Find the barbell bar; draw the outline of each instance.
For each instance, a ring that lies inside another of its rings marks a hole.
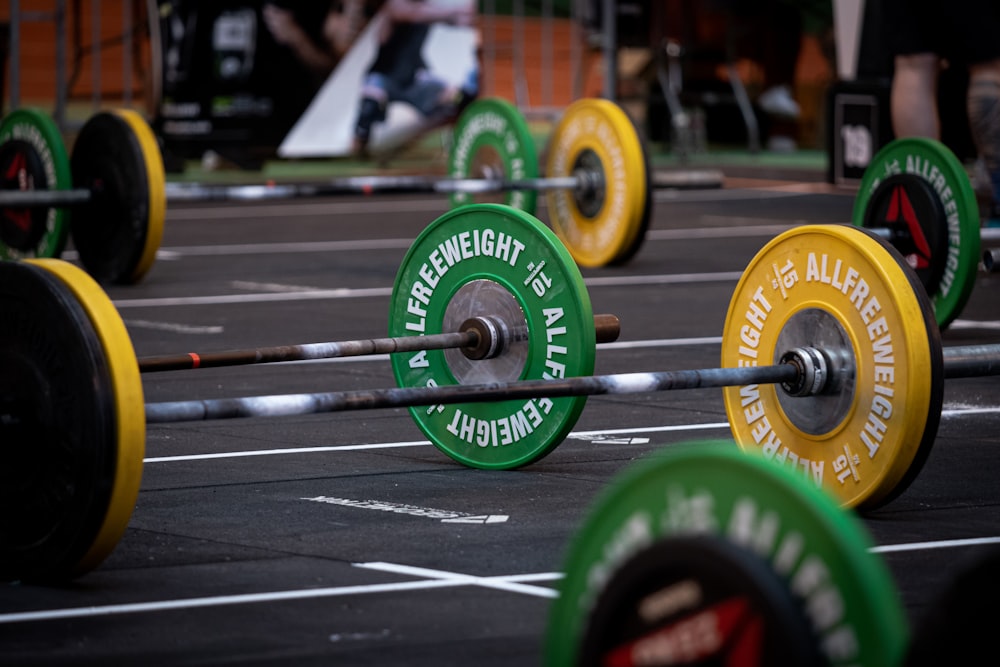
[[[168,201],[204,202],[209,201],[249,201],[333,196],[348,194],[366,195],[387,193],[406,194],[435,193],[455,193],[476,194],[515,191],[577,190],[590,198],[604,188],[601,174],[590,170],[580,170],[573,176],[509,180],[502,178],[445,178],[411,175],[358,176],[332,179],[322,182],[293,184],[275,183],[260,185],[212,185],[189,183],[168,183],[165,190]],[[68,207],[90,204],[95,198],[95,191],[84,189],[64,190],[0,190],[0,208],[35,208]]]
[[[500,355],[514,342],[525,339],[527,335],[522,326],[519,330],[509,330],[504,323],[488,315],[471,318],[462,324],[457,331],[423,336],[409,336],[313,343],[221,351],[202,353],[192,352],[180,354],[144,357],[137,359],[140,373],[201,369],[273,363],[280,363],[435,350],[460,349],[467,358],[475,360],[494,358]],[[601,344],[617,340],[620,330],[620,323],[616,315],[600,314],[594,317],[596,341]]]
[[[502,205],[478,204],[444,214],[419,235],[400,267],[393,293],[389,329],[402,328],[415,337],[433,335],[478,313],[510,331],[524,330],[529,334],[497,357],[471,360],[457,350],[421,350],[390,355],[399,387],[392,389],[145,404],[138,364],[123,322],[100,287],[81,270],[57,259],[0,264],[7,325],[0,332],[5,373],[0,379],[3,439],[31,471],[40,488],[25,488],[18,499],[21,533],[4,540],[14,551],[0,549],[0,572],[40,578],[74,576],[99,564],[122,535],[139,491],[146,423],[232,416],[299,414],[321,410],[413,405],[409,412],[435,445],[455,460],[476,467],[503,469],[524,466],[550,453],[575,424],[585,395],[721,387],[735,443],[830,491],[840,504],[869,510],[897,497],[918,474],[936,435],[945,378],[995,375],[1000,369],[1000,348],[992,345],[943,349],[927,296],[898,252],[863,230],[841,225],[807,225],[778,235],[753,258],[734,292],[723,333],[721,368],[592,376],[596,327],[577,266],[551,230],[530,215]],[[469,252],[446,269],[437,254],[451,241]],[[20,550],[41,532],[72,544]],[[501,249],[481,241],[501,233],[511,236]],[[60,465],[67,455],[85,465]],[[35,505],[45,508],[43,520],[35,518]],[[479,382],[481,367],[492,380]],[[28,299],[32,308],[15,307]]]
[[[19,110],[0,123],[0,165],[8,175],[0,190],[0,258],[60,257],[70,231],[85,269],[102,283],[137,283],[151,267],[161,241],[167,201],[220,201],[277,199],[375,193],[449,193],[453,207],[476,202],[479,195],[507,194],[505,203],[534,213],[536,192],[548,192],[551,226],[583,267],[626,263],[640,248],[651,218],[652,182],[645,149],[630,118],[620,107],[606,100],[580,100],[569,107],[552,134],[547,152],[548,177],[539,177],[533,137],[515,106],[493,98],[470,104],[457,122],[447,177],[421,175],[349,177],[299,184],[214,185],[178,183],[166,184],[159,149],[151,131],[139,115],[131,111],[99,112],[83,126],[74,145],[71,166],[52,121],[39,112]],[[657,182],[666,187],[720,187],[721,174],[700,171],[672,179],[668,173]],[[64,209],[70,209],[73,225],[63,222]],[[71,170],[72,178],[56,176]]]
[[[611,374],[555,380],[529,380],[473,385],[456,385],[274,395],[152,403],[145,404],[145,421],[151,424],[258,417],[293,416],[352,410],[412,407],[543,398],[649,393],[661,391],[732,387],[760,384],[779,384],[788,395],[799,397],[819,396],[838,390],[831,387],[823,351],[818,348],[801,348],[787,352],[782,363],[758,367],[693,369],[689,370]],[[944,379],[968,378],[1000,375],[1000,344],[955,346],[944,349]],[[464,334],[454,334],[455,340],[464,338]]]

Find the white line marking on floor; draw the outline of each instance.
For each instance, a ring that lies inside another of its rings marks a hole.
[[[885,545],[872,548],[868,550],[873,553],[886,553],[927,550],[975,546],[996,544],[1000,544],[1000,537],[988,537],[984,538],[972,538],[922,542],[892,545]]]
[[[364,509],[433,519],[448,523],[492,524],[505,522],[510,518],[506,515],[476,515],[466,512],[425,507],[370,499],[360,500],[327,496],[302,497],[300,500],[308,501],[358,509]]]
[[[250,457],[279,455],[324,453],[424,446],[430,446],[432,442],[425,440],[394,443],[362,444],[335,446],[239,451],[157,457],[144,458],[144,464]],[[566,439],[590,439],[606,435],[617,435],[636,433],[671,432],[695,430],[729,429],[728,422],[648,427],[571,432]]]
[[[430,446],[430,441],[420,441],[332,446],[241,451],[235,452],[223,452],[206,454],[153,457],[144,459],[144,464],[157,463],[247,457],[328,452],[356,451],[380,449],[401,448],[419,446]]]
[[[435,580],[452,582],[456,585],[472,585],[548,598],[558,597],[558,592],[554,589],[545,587],[527,586],[514,581],[507,577],[483,577],[438,570],[381,562],[355,563],[355,567],[409,576],[429,578]],[[561,578],[561,575],[547,573],[538,576],[545,577]]]
[[[474,585],[543,597],[553,597],[557,594],[553,589],[516,585],[521,581],[535,581],[558,580],[563,576],[561,572],[490,577],[479,577],[455,575],[449,578],[441,576],[418,581],[279,591],[260,593],[242,594],[124,604],[45,610],[16,613],[0,614],[0,624],[57,620],[75,618],[96,617],[234,605],[280,602],[354,595],[381,594]],[[361,568],[367,564],[355,564]]]
[[[175,333],[198,334],[220,334],[224,332],[224,327],[215,325],[201,326],[178,323],[166,322],[159,322],[147,320],[126,319],[124,322],[128,328],[155,330]]]
[[[389,297],[392,293],[392,287],[379,288],[355,289],[348,288],[318,289],[314,291],[283,293],[265,293],[222,295],[194,297],[175,297],[115,300],[114,305],[119,309],[135,307],[159,307],[182,306],[235,304],[251,303],[335,299]]]
[[[961,319],[955,319],[948,327],[952,329],[988,329],[993,330],[1000,329],[1000,321],[976,321]]]
[[[113,302],[116,308],[190,306],[306,300],[388,297],[392,294],[392,286],[371,288],[307,288],[303,291],[296,292],[235,294],[186,297],[158,297],[135,299],[118,299]],[[636,276],[610,276],[585,278],[584,283],[589,287],[643,285],[686,284],[716,282],[735,282],[742,276],[741,271],[693,274],[675,274]]]
[[[368,239],[341,241],[322,241],[218,245],[202,246],[174,246],[160,249],[157,253],[167,253],[171,255],[184,257],[241,255],[286,253],[290,254],[320,252],[350,252],[380,250],[407,250],[412,244],[414,239]]]
[[[232,605],[290,601],[342,596],[392,593],[466,586],[474,586],[552,599],[558,597],[558,591],[552,588],[524,585],[529,582],[557,581],[565,576],[559,572],[484,577],[381,562],[364,563],[353,563],[355,567],[389,573],[429,578],[416,581],[242,594],[124,604],[30,611],[0,614],[0,624],[8,624],[167,611]],[[996,544],[1000,543],[1000,537],[956,539],[878,546],[869,549],[869,553],[885,553],[957,548]]]
[[[257,292],[282,293],[313,292],[322,290],[323,288],[312,286],[305,286],[268,282],[264,283],[260,282],[246,281],[231,281],[230,286],[235,289]]]

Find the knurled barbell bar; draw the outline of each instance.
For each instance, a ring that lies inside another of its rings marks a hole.
[[[139,373],[144,373],[278,363],[436,350],[459,349],[469,359],[476,361],[495,358],[504,353],[510,345],[528,338],[526,329],[509,330],[506,323],[490,315],[472,317],[461,324],[457,331],[437,334],[313,343],[198,353],[194,352],[172,355],[162,355],[138,358]],[[594,316],[596,343],[614,342],[620,333],[620,323],[616,315],[602,314]],[[484,311],[489,311],[489,306],[484,304]]]
[[[504,469],[527,465],[551,452],[572,428],[587,395],[724,386],[724,401],[737,445],[778,463],[833,494],[841,504],[868,509],[891,501],[916,477],[936,436],[945,378],[996,374],[1000,368],[1000,346],[954,347],[943,353],[927,295],[896,251],[865,231],[841,225],[803,226],[776,237],[754,257],[735,289],[724,328],[721,369],[594,376],[595,322],[578,267],[550,229],[531,216],[503,205],[477,204],[443,215],[420,234],[400,266],[393,292],[389,335],[434,336],[483,313],[484,302],[502,330],[528,332],[495,357],[474,361],[455,349],[416,350],[391,355],[396,389],[144,404],[137,360],[123,322],[99,286],[79,269],[58,260],[0,264],[4,327],[0,327],[0,359],[6,371],[0,379],[0,430],[22,476],[10,500],[19,504],[0,548],[2,576],[60,578],[82,573],[98,564],[121,538],[139,491],[147,414],[150,422],[408,406],[418,426],[446,455],[473,467]]]

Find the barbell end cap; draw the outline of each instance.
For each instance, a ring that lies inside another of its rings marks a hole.
[[[620,335],[621,328],[620,324],[620,320],[615,314],[594,314],[594,320],[595,324],[596,344],[616,342]]]
[[[466,319],[459,328],[460,332],[476,334],[476,343],[461,348],[464,355],[471,360],[482,360],[494,358],[500,355],[507,348],[508,328],[499,318],[487,316],[480,316]]]
[[[829,364],[823,352],[813,347],[799,347],[788,351],[781,356],[780,363],[793,365],[798,371],[796,382],[784,382],[780,384],[784,391],[791,396],[801,397],[814,396],[823,392],[828,382],[829,374]]]
[[[989,273],[1000,272],[1000,248],[989,248],[983,252],[982,260],[985,271]]]

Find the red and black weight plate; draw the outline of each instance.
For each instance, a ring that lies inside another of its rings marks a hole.
[[[74,144],[70,161],[74,188],[89,190],[92,194],[90,202],[73,208],[71,230],[72,238],[84,268],[100,283],[133,283],[144,270],[147,259],[151,221],[156,218],[155,204],[151,198],[150,163],[143,143],[126,118],[117,113],[101,112],[90,118],[81,130]]]
[[[948,226],[942,223],[947,217],[942,201],[928,181],[912,174],[896,174],[881,181],[872,194],[865,215],[865,228],[884,227],[890,231],[889,243],[901,253],[910,267],[914,269],[927,294],[936,294],[945,272],[945,259],[948,255]]]
[[[794,665],[801,667],[826,664],[800,600],[796,600],[785,582],[758,556],[716,536],[677,536],[655,543],[624,563],[605,587],[594,608],[582,640],[578,664],[606,667],[631,667],[635,665],[719,665],[751,667],[770,665]]]

